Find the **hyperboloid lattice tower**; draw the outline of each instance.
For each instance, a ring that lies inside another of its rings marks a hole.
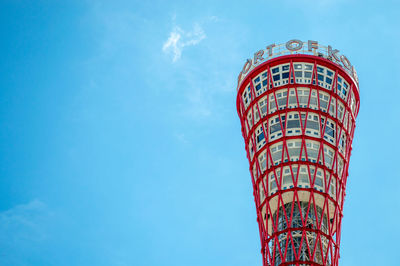
[[[238,78],[237,110],[240,118],[247,155],[249,161],[262,248],[263,265],[338,265],[341,228],[341,222],[350,155],[355,126],[355,120],[359,110],[359,96],[358,79],[354,68],[346,57],[330,46],[321,46],[315,41],[291,40],[284,44],[276,45],[272,44],[254,54],[253,58],[247,60]]]

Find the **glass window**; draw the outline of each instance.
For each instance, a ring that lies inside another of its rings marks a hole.
[[[281,127],[279,122],[278,124],[275,124],[270,127],[270,134],[272,134],[278,131],[281,131]]]
[[[294,69],[298,70],[296,69],[302,69],[302,64],[294,64]]]
[[[257,141],[258,143],[264,139],[264,133],[262,133],[258,136],[257,137]]]
[[[300,128],[300,122],[297,118],[297,120],[288,120],[287,125],[288,130],[290,128]]]
[[[284,72],[286,73],[282,73],[282,79],[290,78],[289,77],[289,72]]]
[[[348,84],[345,82],[344,81],[343,86],[344,88],[343,93],[346,97],[348,89]]]
[[[318,187],[323,187],[323,180],[321,178],[317,177],[315,181],[315,185],[320,186]]]
[[[327,126],[325,132],[325,133],[333,138],[335,137],[334,130],[334,129]]]
[[[263,80],[262,84],[264,87],[267,86],[268,80],[266,79],[264,80]]]
[[[265,79],[267,78],[268,74],[268,73],[266,70],[263,74],[262,72],[262,78]]]
[[[305,71],[307,72],[304,73],[304,77],[307,78],[311,78],[312,76],[312,72]]]
[[[330,84],[331,86],[332,82],[332,79],[327,77],[326,78],[326,83]]]

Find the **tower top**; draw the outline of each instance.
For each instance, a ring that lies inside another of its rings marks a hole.
[[[253,69],[265,62],[273,58],[289,55],[311,55],[320,57],[330,61],[340,66],[354,81],[358,89],[358,77],[354,67],[345,55],[341,54],[339,50],[332,48],[329,44],[328,46],[320,45],[317,41],[309,40],[305,42],[296,39],[292,39],[285,43],[277,44],[270,44],[264,49],[257,51],[252,58],[247,59],[238,77],[238,83],[237,90],[243,81]]]

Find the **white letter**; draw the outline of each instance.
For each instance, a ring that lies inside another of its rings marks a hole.
[[[275,47],[275,44],[272,44],[266,47],[266,48],[268,51],[268,55],[271,56],[272,56],[272,48]]]
[[[308,43],[308,51],[312,51],[312,49],[316,49],[317,51],[318,47],[318,42],[316,41],[309,40]]]
[[[257,52],[254,54],[253,64],[254,62],[255,66],[258,62],[258,60],[262,61],[265,59],[261,56],[264,54],[264,50],[261,50]]]
[[[295,51],[300,50],[303,46],[303,42],[299,40],[293,39],[295,40],[291,40],[286,43],[286,48],[291,51]]]
[[[247,59],[247,60],[244,66],[243,67],[242,71],[243,75],[246,75],[247,73],[250,69],[252,65],[252,61],[251,59]]]

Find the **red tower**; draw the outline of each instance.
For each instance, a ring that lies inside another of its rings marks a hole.
[[[262,248],[263,265],[338,265],[341,228],[341,222],[350,155],[355,126],[355,119],[359,110],[359,96],[358,79],[354,68],[346,57],[330,46],[321,46],[315,41],[291,40],[284,44],[270,45],[254,54],[254,58],[247,60],[238,78],[237,110],[240,118],[247,155],[249,161]]]

